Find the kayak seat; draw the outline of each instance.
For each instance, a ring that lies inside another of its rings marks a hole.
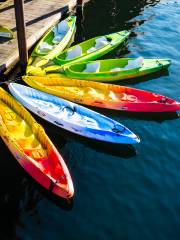
[[[123,68],[126,70],[135,68],[139,68],[143,66],[143,64],[144,58],[142,57],[138,57],[137,59],[133,60],[128,60],[128,64]]]
[[[110,43],[108,42],[106,37],[102,37],[97,39],[96,40],[95,48],[97,48],[98,49],[103,47],[107,45],[108,44]]]
[[[105,95],[103,91],[98,89],[96,89],[92,87],[86,87],[85,91],[84,91],[87,95],[88,96],[89,95],[91,99],[93,96],[94,99],[103,100],[105,99]]]
[[[42,42],[39,47],[39,51],[42,52],[46,53],[52,50],[53,48],[53,46],[45,42]]]
[[[64,37],[67,33],[69,29],[69,26],[66,20],[63,21],[58,24],[58,25],[53,28],[54,35],[54,39],[51,41],[55,44],[58,44]]]
[[[64,38],[64,34],[58,34],[56,35],[55,35],[54,39],[51,41],[55,44],[58,44],[60,42],[62,42],[60,41]]]
[[[69,28],[69,26],[66,20],[61,21],[57,26],[57,29],[58,33],[62,34],[63,32],[64,34],[68,32]]]
[[[82,56],[82,50],[81,45],[80,47],[79,45],[67,51],[66,61],[67,60],[68,60],[78,57]]]
[[[24,149],[25,154],[34,159],[38,161],[39,160],[45,157],[47,157],[47,151],[40,146],[36,147],[38,148],[30,148]]]
[[[95,46],[94,46],[87,50],[87,53],[90,53],[97,50],[98,49],[103,47],[107,45],[108,43],[109,45],[109,43],[106,37],[102,36],[104,37],[101,37],[95,40]]]
[[[109,71],[111,72],[117,72],[122,70],[124,68],[114,68]]]
[[[109,71],[113,72],[124,70],[127,70],[141,68],[143,65],[144,58],[142,57],[140,57],[134,60],[128,60],[128,63],[125,67],[121,68],[114,68]]]
[[[87,73],[95,73],[99,72],[100,66],[100,62],[93,62],[95,63],[91,63],[87,64],[85,70],[82,72]]]

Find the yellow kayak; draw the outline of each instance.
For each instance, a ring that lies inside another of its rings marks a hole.
[[[55,194],[64,198],[69,198],[73,196],[74,192],[72,180],[66,165],[63,159],[60,155],[55,147],[46,134],[42,126],[37,123],[27,110],[2,88],[0,88],[0,135],[7,146],[17,160],[26,171],[39,183],[44,187],[49,190]]]

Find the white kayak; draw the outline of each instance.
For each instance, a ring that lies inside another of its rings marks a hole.
[[[49,122],[53,123],[53,124],[69,131],[89,138],[113,143],[128,144],[135,144],[140,142],[140,139],[131,131],[120,123],[89,109],[79,105],[52,95],[15,83],[9,83],[9,89],[13,96],[27,108],[31,111]]]

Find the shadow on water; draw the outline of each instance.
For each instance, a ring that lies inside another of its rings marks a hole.
[[[94,149],[98,152],[102,152],[101,153],[117,157],[119,157],[127,159],[131,158],[137,154],[136,149],[133,145],[127,144],[116,144],[108,143],[92,140],[90,141],[86,141],[86,145]],[[84,142],[84,140],[81,141]]]
[[[107,33],[107,29],[110,29],[112,33],[113,32],[123,30],[125,29],[130,30],[136,25],[138,24],[139,25],[143,24],[146,20],[137,20],[134,22],[130,23],[129,21],[134,18],[140,15],[142,15],[143,12],[145,7],[155,5],[161,1],[159,0],[143,0],[139,1],[135,0],[127,0],[124,4],[124,1],[110,0],[102,0],[100,1],[90,1],[85,5],[84,12],[84,24],[86,27],[84,32],[85,38],[87,34],[87,36],[99,35],[100,31],[103,35]],[[98,14],[93,17],[88,14],[90,14],[95,10],[93,9],[98,9]],[[98,26],[94,27],[95,23]],[[87,12],[86,10],[86,5],[88,10]]]
[[[73,208],[73,198],[69,199],[64,199],[60,197],[57,196],[49,191],[45,189],[39,185],[36,185],[36,189],[37,189],[41,196],[41,200],[45,199],[52,203],[53,204],[54,204],[58,207],[64,210],[69,211]]]
[[[0,37],[0,44],[10,41],[11,39],[6,38],[4,37]]]
[[[152,121],[161,122],[169,120],[179,119],[179,117],[180,117],[178,112],[161,112],[163,113],[157,112],[148,112],[150,113],[142,112],[125,112],[116,110],[97,108],[92,107],[89,109],[100,112],[100,113],[109,117],[111,117],[117,120],[118,121],[120,121],[120,119],[137,119],[141,120]]]
[[[1,190],[0,199],[1,216],[0,235],[0,239],[12,239],[12,238],[15,234],[15,226],[18,218],[19,212],[19,203],[22,196],[23,189],[22,184],[24,178],[26,174],[24,173],[23,169],[22,169],[6,147],[2,140],[0,139],[1,152],[0,167],[1,171],[0,180],[0,192]]]

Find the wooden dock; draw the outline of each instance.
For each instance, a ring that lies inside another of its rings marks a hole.
[[[48,29],[50,27],[58,21],[62,16],[64,14],[71,11],[76,5],[77,1],[75,0],[24,0],[24,13],[26,25],[27,47],[29,49],[36,43]],[[16,26],[14,6],[14,0],[10,0],[4,5],[0,6],[0,25],[6,26],[14,32],[15,38],[11,40],[5,41],[0,40],[0,74],[5,72],[9,72],[18,61],[19,57],[17,40],[16,31]]]

